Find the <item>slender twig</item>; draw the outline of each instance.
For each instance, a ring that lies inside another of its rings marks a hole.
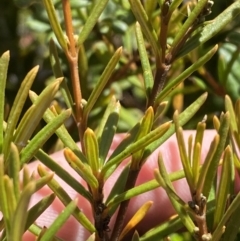
[[[64,15],[64,19],[67,37],[68,37],[68,49],[65,53],[70,67],[71,79],[73,91],[74,100],[75,104],[75,120],[77,124],[79,132],[80,140],[82,140],[83,135],[84,131],[83,129],[83,125],[81,125],[82,117],[82,107],[81,103],[82,97],[80,82],[80,80],[78,70],[78,53],[79,49],[76,45],[76,42],[74,38],[74,33],[72,23],[72,17],[71,12],[70,1],[68,0],[62,0],[63,11]]]

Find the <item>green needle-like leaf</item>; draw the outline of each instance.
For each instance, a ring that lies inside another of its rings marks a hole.
[[[2,154],[0,157],[0,191],[1,195],[0,202],[0,208],[2,213],[4,217],[4,222],[7,234],[10,232],[11,224],[10,215],[8,207],[8,203],[7,196],[5,188],[4,179],[4,162]]]
[[[137,231],[135,229],[135,231],[131,240],[132,241],[140,241],[139,235]]]
[[[155,55],[157,59],[159,59],[161,55],[161,51],[158,44],[158,38],[156,33],[144,9],[140,0],[129,0],[130,6],[131,4],[131,9],[136,19],[139,23],[141,27],[143,33],[148,40],[150,44],[153,49]]]
[[[199,122],[201,123],[198,123],[197,129],[194,146],[193,152],[192,163],[192,168],[193,182],[194,188],[196,188],[200,172],[200,165],[201,149],[204,132],[206,125],[204,122]]]
[[[157,179],[152,179],[154,180],[149,181],[131,189],[130,189],[123,193],[116,195],[110,200],[106,202],[110,210],[110,213],[114,213],[111,210],[112,206],[115,206],[120,203],[124,201],[132,198],[141,194],[155,189],[159,187],[161,185],[155,180]],[[183,170],[179,171],[172,173],[169,174],[169,179],[172,181],[170,182],[175,181],[185,177]],[[120,182],[121,178],[119,181]]]
[[[121,142],[116,148],[113,152],[111,156],[110,156],[108,160],[112,159],[116,156],[120,154],[127,147],[134,142],[139,131],[140,125],[138,122],[124,137]]]
[[[32,195],[35,191],[35,185],[34,181],[30,181],[24,188],[21,194],[14,216],[13,215],[11,226],[14,227],[11,231],[10,238],[9,240],[20,241],[22,241],[22,236],[25,230],[24,230],[26,223],[27,218],[26,211],[28,207],[30,200],[30,199]]]
[[[98,20],[100,16],[108,2],[108,0],[98,0],[97,4],[96,2],[95,4],[91,12],[91,13],[87,19],[86,23],[84,24],[83,28],[78,37],[78,46],[82,45],[87,38],[88,36],[91,32]]]
[[[4,183],[6,195],[8,201],[7,206],[9,212],[10,220],[11,220],[13,216],[16,209],[17,204],[18,200],[16,200],[16,196],[15,196],[13,183],[12,179],[8,178],[10,177],[6,175],[4,177]]]
[[[41,178],[36,181],[35,182],[36,188],[35,186],[36,192],[42,188],[44,186],[50,182],[48,181],[51,181],[54,176],[54,173],[48,173],[48,174]]]
[[[187,33],[188,29],[192,27],[194,23],[195,22],[196,22],[200,13],[202,12],[208,1],[209,0],[202,0],[198,1],[196,6],[194,8],[190,15],[189,15],[187,19],[183,25],[180,29],[180,31],[178,31],[176,36],[175,37],[171,46],[171,49],[175,48],[184,37],[185,34]]]
[[[193,116],[199,109],[203,104],[205,101],[207,97],[207,93],[205,93],[202,95],[194,102],[179,115],[179,124],[180,126],[184,125],[187,121],[191,119]],[[171,136],[175,131],[175,125],[172,125],[166,133],[156,141],[149,145],[146,149],[143,155],[143,159],[145,159],[152,154],[154,150],[155,150]]]
[[[188,77],[195,71],[205,64],[205,63],[211,59],[211,58],[216,52],[218,48],[217,44],[216,46],[206,53],[205,55],[200,58],[193,64],[188,68],[185,70],[173,80],[170,80],[169,84],[164,88],[156,98],[156,103],[159,103],[163,101],[171,91],[175,88]]]
[[[7,77],[8,63],[9,65],[10,56],[9,51],[7,51],[1,56],[0,61],[0,99],[0,153],[2,153],[3,143],[4,142],[3,135],[3,124],[2,124],[4,120],[4,115],[5,97],[5,90]]]
[[[237,196],[236,196],[226,212],[218,224],[217,228],[214,231],[212,235],[212,240],[217,241],[221,238],[225,230],[225,227],[227,223],[230,219],[234,217],[235,214],[238,214],[238,218],[239,216],[240,204],[240,194],[239,192]],[[227,240],[228,240],[228,236],[226,236],[224,241]],[[233,220],[234,219],[232,219],[231,223],[232,225]],[[231,230],[228,230],[228,234],[229,232]],[[236,227],[239,229],[239,226]],[[236,233],[236,229],[235,227],[235,231]]]
[[[53,192],[52,194],[46,196],[33,206],[32,208],[28,210],[27,214],[27,218],[25,227],[24,231],[26,231],[36,220],[53,202],[56,196]]]
[[[85,131],[83,140],[85,149],[86,155],[88,162],[88,163],[91,168],[94,175],[97,175],[99,171],[99,151],[97,139],[94,132],[89,128]]]
[[[159,169],[160,175],[156,175],[162,180],[161,182],[165,183],[165,189],[172,204],[179,216],[184,225],[188,230],[191,234],[194,234],[194,230],[195,226],[192,220],[186,211],[184,207],[184,201],[179,197],[178,197],[173,188],[173,186],[170,180],[168,175],[163,161],[161,155],[159,155],[159,162],[158,160],[159,165]]]
[[[80,183],[80,182],[74,179],[71,174],[70,174],[61,166],[48,155],[44,152],[41,150],[39,150],[35,155],[37,159],[38,159],[46,166],[51,170],[54,170],[55,173],[70,186],[78,193],[84,197],[89,201],[91,202],[92,200],[92,198],[90,194]]]
[[[77,199],[71,201],[66,207],[58,216],[51,225],[45,232],[42,236],[41,239],[41,241],[47,241],[52,240],[52,239],[56,233],[57,233],[67,220],[73,213],[77,206]]]
[[[213,20],[208,24],[199,32],[192,37],[190,39],[185,45],[180,52],[179,51],[178,57],[182,57],[183,56],[204,43],[210,39],[223,29],[226,25],[233,21],[233,20],[240,12],[240,3],[239,1],[235,1],[232,5],[229,6],[226,10],[221,13]]]
[[[136,141],[139,140],[145,136],[151,131],[153,123],[154,117],[154,112],[152,107],[150,107],[146,110],[145,114],[142,119],[140,124],[140,128],[138,134],[136,138]],[[134,153],[132,156],[131,169],[136,170],[138,170],[141,166],[143,163],[142,156],[144,152],[144,148],[139,151]]]
[[[86,105],[84,108],[83,113],[84,111],[84,116],[88,116],[89,112],[90,112],[107,83],[113,72],[121,56],[122,52],[122,47],[118,48],[108,63],[95,87],[91,93],[91,95],[90,95]]]
[[[3,147],[3,152],[6,160],[8,156],[10,145],[10,144],[13,140],[13,134],[15,129],[24,105],[28,96],[29,91],[36,76],[38,72],[40,66],[36,66],[28,73],[21,84],[21,85],[16,96],[12,107],[8,118],[7,127],[5,134],[4,146]]]
[[[21,165],[28,162],[43,145],[55,132],[62,124],[63,126],[64,121],[69,118],[71,114],[71,110],[69,109],[65,111],[64,111],[59,115],[53,119],[53,121],[49,123],[42,129],[38,132],[28,144],[21,152],[20,154],[21,156]]]
[[[87,161],[85,157],[80,150],[79,147],[73,139],[67,130],[64,125],[61,125],[56,131],[57,136],[60,138],[64,145],[72,150],[82,161],[86,163]],[[43,116],[43,119],[48,123],[52,121],[53,121],[56,116],[54,113],[56,111],[51,111],[54,110],[55,110],[53,106],[51,108],[52,110],[48,109],[45,112]],[[30,96],[31,101],[34,103],[38,97],[34,92],[30,92],[29,96]]]
[[[94,189],[98,189],[97,188],[99,184],[97,179],[94,175],[91,168],[87,163],[83,163],[70,149],[66,148],[64,151],[64,155],[67,161],[72,168],[88,183],[88,185]]]
[[[153,83],[154,81],[151,67],[149,62],[149,58],[146,50],[145,43],[142,33],[141,28],[138,22],[136,24],[136,35],[137,41],[140,57],[141,62],[143,70],[144,82],[147,100],[149,99],[149,96],[152,92]]]
[[[232,158],[232,152],[230,146],[226,146],[228,147],[225,149],[223,160],[222,170],[220,182],[216,199],[216,209],[214,215],[213,231],[215,229],[222,218],[224,214],[226,206],[228,195],[230,194],[230,190],[232,166],[233,159]]]
[[[223,238],[222,236],[221,241],[234,241],[238,239],[239,228],[240,224],[240,214],[239,216],[240,210],[240,206],[239,204],[236,208],[231,214],[227,223],[226,228],[224,231]]]
[[[5,166],[5,170],[8,170],[9,177],[12,178],[13,182],[14,191],[16,199],[17,200],[19,199],[20,193],[20,185],[19,180],[20,164],[19,153],[17,147],[13,144],[15,143],[11,143],[9,158],[9,165],[7,166]]]
[[[56,46],[53,40],[51,38],[49,46],[50,54],[50,60],[52,69],[54,73],[55,78],[59,78],[64,76],[62,72],[60,61],[58,55]],[[60,89],[63,96],[65,102],[68,108],[70,108],[73,106],[73,102],[71,94],[69,89],[67,85],[66,79],[64,78],[60,86]]]
[[[101,168],[106,159],[113,140],[115,134],[117,129],[117,125],[119,117],[120,107],[120,103],[113,97],[107,108],[102,121],[101,120],[101,124],[100,129],[98,129],[99,149],[99,155]]]
[[[102,175],[104,176],[105,180],[112,174],[120,163],[126,158],[150,144],[161,137],[169,128],[171,126],[171,122],[166,122],[168,123],[165,123],[159,127],[152,131],[148,134],[142,138],[138,140],[134,143],[125,148],[122,152],[113,158],[109,160],[103,168],[102,171]]]
[[[166,237],[173,233],[175,230],[175,232],[180,229],[183,228],[183,224],[179,216],[175,216],[169,220],[146,232],[143,236],[140,237],[140,241],[154,241],[165,238]]]
[[[61,201],[65,206],[70,205],[68,204],[72,202],[72,200],[68,194],[54,178],[53,179],[52,178],[48,184],[48,185],[54,193]],[[95,231],[95,229],[91,222],[89,220],[77,206],[75,210],[73,210],[73,215],[88,231],[93,232]],[[38,167],[38,172],[41,177],[48,175],[48,173],[41,164]]]
[[[52,0],[43,0],[44,5],[48,15],[49,21],[51,25],[53,31],[60,45],[64,51],[67,51],[67,43],[66,38],[64,35],[64,34],[60,25],[60,23],[57,17],[56,11],[53,4]]]
[[[205,182],[203,188],[203,192],[202,192],[205,197],[208,198],[212,184],[216,174],[218,165],[225,146],[226,140],[228,135],[229,125],[230,120],[229,119],[229,114],[228,112],[222,116],[221,124],[218,133],[220,137],[220,140],[211,162],[209,165],[206,175]]]
[[[183,135],[183,131],[181,127],[179,125],[178,117],[178,113],[177,110],[174,114],[174,121],[176,129],[176,134],[178,145],[181,160],[188,184],[192,194],[194,192],[193,179],[193,175],[192,170],[190,165],[190,161],[187,155],[186,147],[184,141]]]
[[[17,146],[20,151],[23,147],[24,147],[34,131],[40,121],[41,120],[44,113],[49,106],[57,91],[62,80],[63,79],[58,79],[50,85],[45,88],[34,103],[34,104],[28,113],[25,114],[17,128],[16,132],[14,136],[14,142]]]
[[[238,146],[240,146],[239,126],[239,113],[235,112],[232,102],[229,96],[227,94],[225,97],[225,108],[229,113],[231,118],[230,119],[230,127],[231,133]],[[238,102],[237,100],[235,107],[236,111],[237,110]]]

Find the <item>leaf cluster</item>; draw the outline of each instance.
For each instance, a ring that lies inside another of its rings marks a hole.
[[[183,139],[182,126],[190,120],[207,99],[207,92],[201,95],[185,108],[179,105],[173,116],[173,121],[164,121],[163,115],[168,107],[168,101],[174,91],[183,85],[183,81],[196,71],[205,72],[204,65],[211,59],[218,49],[218,45],[211,46],[196,59],[197,49],[218,33],[240,13],[240,2],[236,1],[211,21],[206,22],[205,17],[210,14],[213,2],[209,0],[185,3],[179,0],[155,0],[147,1],[133,0],[111,3],[107,0],[94,1],[90,4],[83,1],[82,5],[75,1],[63,0],[54,4],[51,0],[43,0],[44,8],[56,41],[50,40],[49,49],[50,61],[55,79],[38,95],[30,89],[38,71],[38,66],[34,67],[26,76],[23,81],[7,118],[4,102],[5,96],[4,91],[0,95],[0,120],[3,124],[0,128],[0,192],[2,197],[0,201],[0,209],[3,215],[1,222],[1,240],[21,240],[26,229],[34,234],[38,240],[59,240],[56,234],[71,214],[87,230],[92,233],[90,240],[124,240],[129,232],[135,229],[137,225],[145,216],[152,204],[151,200],[145,203],[124,226],[127,207],[131,198],[156,188],[163,188],[176,211],[177,216],[145,233],[141,238],[136,230],[131,240],[151,240],[162,239],[185,227],[192,237],[198,240],[234,240],[238,231],[235,224],[240,221],[237,215],[239,208],[239,194],[232,200],[235,175],[234,168],[240,169],[238,151],[240,147],[239,134],[239,100],[233,108],[230,97],[226,97],[226,113],[212,119],[216,134],[212,141],[204,163],[200,163],[201,149],[204,131],[206,127],[205,120],[198,123],[194,143],[191,135],[188,141],[188,152]],[[117,46],[107,38],[102,41],[107,54],[104,58],[105,64],[100,73],[93,76],[96,80],[91,89],[88,89],[87,77],[88,67],[87,42],[97,25],[103,31],[101,24],[105,23],[109,30],[122,24],[111,23],[107,9],[117,5],[125,7],[119,13],[120,17],[127,9],[132,11],[133,30],[126,38],[134,35],[142,69],[141,74],[142,82],[138,85],[144,95],[145,102],[144,113],[129,127],[128,131],[111,155],[108,154],[118,127],[122,107],[110,85],[115,81],[125,77],[123,70],[130,68],[132,62],[127,59],[129,49]],[[160,169],[154,170],[155,178],[139,186],[135,186],[138,175],[143,165],[154,151],[175,132],[184,171],[168,174],[160,153],[158,163]],[[43,165],[37,167],[39,178],[29,172],[27,164],[34,156],[70,186],[91,205],[94,224],[89,220],[77,205],[77,199],[73,200]],[[73,178],[66,170],[40,148],[55,133],[65,146],[64,153],[66,161],[88,185],[86,187]],[[56,196],[66,207],[49,228],[41,227],[34,222],[51,204]],[[192,199],[186,204],[175,191],[171,181],[186,177]],[[103,195],[106,182],[127,157],[129,160],[107,197]],[[31,196],[46,184],[54,193],[39,201],[36,205],[28,209]],[[0,59],[0,88],[4,90],[6,86],[9,52],[5,52]],[[64,124],[71,114],[76,125],[81,148],[75,143]],[[90,117],[98,103],[102,108],[101,117],[95,129],[90,124]],[[60,49],[69,67],[70,88],[67,83],[58,53]],[[68,109],[64,109],[52,101],[59,90]],[[32,104],[25,113],[21,113],[28,95]],[[117,212],[117,218],[110,234],[109,223],[112,216]],[[35,134],[36,129],[42,118],[48,124]],[[76,14],[80,16],[81,29],[77,28],[73,21]],[[215,179],[219,165],[223,165],[218,186]],[[224,66],[221,70],[227,78],[232,68]],[[185,68],[182,61],[187,57],[191,63]],[[20,170],[22,170],[22,185],[20,185]],[[106,90],[109,90],[107,97],[103,97]],[[229,61],[233,64],[237,55]],[[74,11],[81,6],[79,12]],[[61,10],[55,8],[59,5]],[[209,216],[212,220],[207,222]],[[58,16],[60,10],[62,14]]]

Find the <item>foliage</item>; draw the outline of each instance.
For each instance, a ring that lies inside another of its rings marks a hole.
[[[39,95],[30,90],[39,70],[39,66],[33,67],[23,79],[13,103],[5,101],[5,92],[0,92],[0,120],[3,124],[0,128],[0,191],[1,195],[0,207],[3,217],[0,225],[2,232],[0,240],[22,240],[22,236],[27,230],[34,234],[38,240],[61,240],[56,236],[57,232],[71,215],[87,230],[92,234],[89,240],[125,240],[127,236],[145,216],[152,204],[151,199],[143,205],[124,227],[124,222],[129,201],[140,194],[161,187],[165,190],[177,214],[174,218],[158,225],[140,237],[136,230],[131,240],[160,240],[170,235],[174,241],[179,239],[177,233],[184,228],[187,232],[186,237],[198,240],[234,240],[237,235],[240,222],[238,212],[240,208],[239,193],[232,199],[235,176],[234,168],[240,170],[239,150],[240,146],[239,131],[240,101],[236,100],[239,93],[239,84],[237,73],[239,62],[239,33],[234,19],[240,12],[240,2],[236,1],[224,10],[217,8],[219,12],[213,11],[216,17],[206,21],[206,17],[211,13],[213,2],[209,0],[183,2],[179,0],[139,0],[57,1],[45,0],[41,2],[16,0],[15,4],[26,8],[19,11],[19,27],[27,22],[20,32],[20,43],[22,54],[30,51],[31,45],[27,43],[27,39],[37,47],[41,45],[52,69],[53,76],[49,75],[47,85]],[[168,174],[160,153],[158,158],[159,169],[154,171],[155,179],[136,187],[136,180],[143,165],[154,151],[175,132],[184,171]],[[37,158],[76,191],[91,204],[94,222],[90,221],[77,205],[77,200],[73,200],[57,181],[42,165],[38,166],[39,179],[29,173],[27,163],[33,158]],[[43,146],[54,133],[64,146],[64,155],[67,162],[88,185],[84,187],[46,153]],[[39,227],[35,221],[52,203],[56,196],[66,207],[49,228]],[[225,100],[226,112],[217,117],[202,119],[203,113],[211,117],[216,110],[203,108],[202,112],[197,110],[203,107],[207,97],[206,91],[212,96],[212,100],[217,102],[227,93]],[[208,120],[213,122],[216,134],[210,145],[208,153],[202,165],[200,161],[203,134]],[[7,74],[10,56],[7,50],[0,59],[0,88],[8,90],[11,76]],[[186,177],[192,198],[188,203],[184,202],[174,189],[171,181]],[[102,196],[106,182],[122,162],[129,156],[130,160],[113,187],[108,197]],[[53,192],[28,209],[31,196],[46,184]],[[195,141],[191,135],[188,141],[188,152],[184,142],[182,126],[190,120],[190,126],[195,125],[198,120]],[[112,154],[108,155],[114,136],[119,131],[127,131],[127,134]],[[109,231],[109,221],[118,208],[117,217],[111,235]],[[217,189],[216,174],[219,165],[223,165]],[[29,95],[31,103],[26,111],[23,110]],[[66,128],[65,121],[72,116],[70,127]],[[47,123],[44,127],[38,128],[42,118]],[[42,53],[36,62],[41,63],[45,57]],[[76,137],[71,135],[71,127],[78,132]],[[172,121],[170,121],[171,108],[175,110]],[[210,67],[217,62],[217,67],[213,72]],[[81,149],[74,141],[80,139]],[[231,99],[237,102],[234,108]],[[19,174],[22,169],[22,184]],[[200,96],[192,100],[193,94]],[[49,52],[46,44],[49,39]],[[199,113],[194,121],[195,112]],[[206,220],[212,216],[210,223]]]

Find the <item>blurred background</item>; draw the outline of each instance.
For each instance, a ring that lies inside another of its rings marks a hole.
[[[130,9],[129,0],[109,0],[107,7],[84,45],[80,61],[80,77],[83,92],[83,96],[86,100],[113,53],[119,46],[123,46],[123,54],[114,74],[111,78],[101,97],[90,116],[89,126],[93,129],[97,127],[112,94],[116,95],[122,106],[118,132],[126,132],[140,119],[145,109],[146,104],[144,91],[142,70],[137,47],[134,29],[135,25],[135,19]],[[215,115],[219,116],[224,109],[224,95],[229,95],[234,103],[240,95],[240,27],[239,18],[235,20],[216,36],[205,44],[188,55],[176,61],[173,65],[167,78],[169,82],[176,76],[202,56],[211,47],[218,43],[220,47],[216,55],[203,67],[196,72],[167,97],[168,106],[160,121],[164,122],[172,118],[173,113],[176,108],[181,112],[206,90],[209,94],[207,101],[194,118],[185,125],[183,129],[190,129],[195,128],[197,123],[207,114],[207,128],[212,128],[212,117]],[[54,37],[45,11],[41,0],[0,0],[0,54],[10,49],[11,58],[8,73],[8,78],[6,92],[6,110],[10,109],[16,94],[22,81],[30,69],[40,64],[40,70],[33,85],[32,90],[39,94],[47,84],[54,79],[49,59],[49,40]],[[73,19],[75,34],[80,32],[96,1],[82,0],[71,0]],[[169,29],[169,45],[181,25],[187,17],[187,5],[183,3],[174,14]],[[157,0],[142,0],[143,6],[147,6],[147,1],[153,1],[152,9],[145,9],[157,33],[159,33],[160,12]],[[233,1],[225,0],[217,0],[212,8],[212,12],[205,20],[210,21],[230,5]],[[71,85],[69,79],[69,71],[66,59],[61,49],[58,47],[58,53],[61,60],[62,69],[71,90]],[[45,151],[52,152],[62,147],[59,143],[54,135],[44,147]],[[78,138],[75,124],[72,119],[66,124],[69,131],[77,142]],[[59,20],[64,29],[61,1],[53,0],[58,13]],[[152,65],[153,73],[155,61],[150,45],[146,42],[146,48],[149,54],[149,59]],[[66,108],[60,93],[56,96],[60,108]],[[30,100],[26,103],[25,110],[31,105]],[[42,122],[39,129],[45,124]]]

